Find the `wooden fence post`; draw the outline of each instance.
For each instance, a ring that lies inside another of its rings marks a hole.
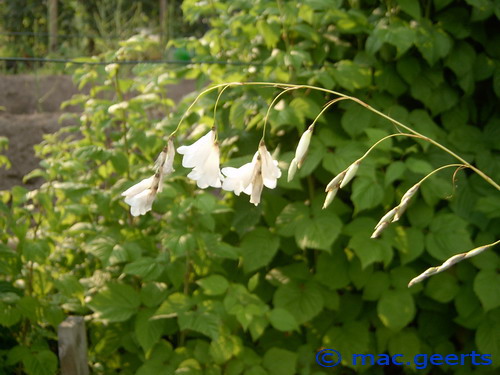
[[[89,368],[87,358],[87,340],[84,321],[83,317],[75,316],[70,316],[61,323],[58,328],[58,346],[61,375],[89,375]]]
[[[48,44],[49,52],[54,52],[57,47],[57,40],[58,26],[57,22],[58,14],[58,7],[57,0],[48,0]]]

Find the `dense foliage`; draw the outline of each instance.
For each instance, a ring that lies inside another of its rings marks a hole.
[[[56,372],[56,327],[68,314],[86,315],[89,335],[89,361],[95,374],[324,374],[331,372],[314,363],[315,352],[324,347],[338,349],[347,359],[351,353],[445,354],[478,352],[492,354],[494,366],[441,366],[418,371],[424,373],[493,374],[500,363],[500,329],[499,258],[493,249],[409,289],[406,283],[429,266],[436,265],[452,255],[500,238],[500,193],[471,172],[444,171],[426,181],[399,223],[390,226],[379,240],[369,239],[375,224],[413,184],[435,168],[455,160],[435,147],[409,139],[385,141],[360,167],[356,178],[325,211],[321,209],[326,183],[364,153],[377,140],[397,130],[393,124],[346,100],[332,107],[318,123],[305,164],[294,181],[287,183],[285,172],[276,189],[264,191],[262,205],[253,207],[246,196],[237,197],[215,189],[197,190],[177,158],[175,174],[168,179],[149,214],[133,219],[119,194],[151,172],[152,163],[193,98],[176,107],[164,96],[169,84],[179,78],[198,78],[200,82],[271,81],[314,85],[350,93],[451,148],[500,182],[500,130],[498,101],[500,97],[500,8],[492,1],[347,1],[310,0],[299,2],[277,0],[197,2],[185,0],[183,10],[188,21],[210,20],[211,29],[201,38],[177,40],[175,46],[188,48],[199,61],[216,60],[235,64],[194,64],[176,71],[145,63],[117,69],[94,66],[75,67],[75,81],[92,86],[89,94],[73,98],[85,108],[75,125],[47,138],[37,149],[42,167],[26,178],[41,177],[47,182],[31,193],[18,186],[0,195],[0,283],[1,367],[5,373],[52,374]],[[187,144],[217,124],[224,165],[238,166],[249,160],[257,148],[267,107],[278,92],[274,87],[234,86],[224,91],[213,119],[217,92],[208,93],[192,108],[176,138],[176,145]],[[333,96],[310,90],[295,90],[282,96],[270,114],[266,146],[277,154],[285,171],[302,132]],[[134,58],[157,48],[156,41],[143,36],[125,42],[117,53],[107,53],[106,59]],[[416,367],[354,366],[346,360],[340,373],[412,373]],[[107,111],[112,105],[126,101],[121,110]]]

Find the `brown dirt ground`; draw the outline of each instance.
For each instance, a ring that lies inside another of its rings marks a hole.
[[[61,115],[60,106],[63,101],[67,100],[78,91],[68,76],[0,75],[0,135],[9,138],[9,148],[4,154],[11,160],[12,167],[8,170],[0,166],[0,190],[7,189],[15,185],[21,185],[32,190],[38,185],[40,181],[32,181],[27,185],[22,183],[22,177],[38,166],[39,160],[35,157],[33,146],[37,144],[42,140],[43,134],[54,132],[69,122],[58,123]],[[170,90],[172,100],[178,101],[185,95],[195,90],[195,82],[185,81]],[[78,108],[65,108],[65,112],[78,112]]]

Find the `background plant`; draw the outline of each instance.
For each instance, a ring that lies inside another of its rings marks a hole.
[[[453,149],[499,182],[498,107],[499,50],[494,31],[498,26],[498,11],[493,2],[332,2],[328,1],[276,2],[263,0],[254,2],[184,3],[184,14],[190,21],[209,20],[211,28],[201,39],[178,40],[173,44],[189,48],[198,59],[239,63],[233,65],[199,64],[174,71],[146,64],[119,68],[116,76],[98,65],[75,68],[76,81],[93,85],[89,95],[75,96],[73,103],[83,103],[84,112],[75,125],[49,137],[37,148],[43,164],[30,177],[43,176],[47,183],[32,193],[18,187],[2,194],[0,222],[2,245],[2,362],[6,372],[55,373],[55,327],[68,314],[87,314],[90,339],[90,359],[94,373],[148,374],[166,372],[250,374],[326,373],[314,363],[314,352],[321,347],[333,347],[347,356],[351,353],[470,353],[473,349],[490,354],[498,367],[500,327],[498,284],[498,256],[493,249],[408,290],[407,282],[426,268],[460,252],[499,239],[498,193],[475,174],[460,171],[453,189],[451,170],[427,180],[399,223],[388,228],[378,241],[369,238],[377,221],[417,181],[438,166],[455,162],[447,154],[420,141],[394,139],[382,144],[360,167],[355,181],[340,192],[329,209],[321,210],[326,184],[380,138],[394,132],[394,126],[353,103],[340,102],[318,121],[305,164],[290,184],[283,175],[276,190],[266,190],[260,207],[250,205],[247,198],[212,190],[200,191],[188,180],[179,164],[148,215],[133,220],[119,194],[152,171],[148,169],[193,98],[182,103],[175,111],[164,95],[169,83],[182,76],[215,83],[254,80],[315,85],[352,94]],[[276,91],[274,87],[235,87],[223,93],[216,114],[225,164],[249,162],[261,135],[263,118]],[[285,170],[300,135],[332,97],[320,92],[296,90],[283,95],[269,115],[268,149],[277,149]],[[213,126],[216,91],[195,104],[175,141],[180,144]],[[123,43],[119,51],[102,57],[106,59],[139,56],[156,42],[143,35]],[[446,366],[430,369],[431,373],[494,373],[494,367]],[[383,367],[345,369],[345,373],[384,373]],[[126,110],[109,114],[109,107],[126,100]],[[392,370],[412,372],[411,366]]]

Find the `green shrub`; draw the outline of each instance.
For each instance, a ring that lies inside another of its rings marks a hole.
[[[146,64],[124,67],[83,66],[75,69],[75,81],[92,86],[89,95],[76,96],[70,103],[85,106],[75,125],[47,138],[37,149],[42,166],[28,177],[42,176],[46,182],[32,193],[18,187],[3,193],[0,202],[1,297],[2,365],[7,373],[46,374],[56,373],[56,326],[70,313],[88,316],[89,358],[94,373],[287,374],[328,373],[313,360],[322,347],[338,349],[346,358],[355,353],[445,354],[479,352],[492,355],[494,366],[444,366],[428,369],[429,373],[494,373],[499,358],[500,308],[497,253],[488,251],[409,289],[406,285],[414,276],[456,254],[499,239],[498,191],[475,173],[446,170],[426,180],[398,224],[390,225],[378,240],[370,239],[375,224],[411,186],[437,167],[456,162],[449,154],[423,141],[396,137],[383,143],[361,164],[353,183],[341,190],[329,208],[322,210],[327,182],[359,158],[376,141],[401,129],[352,101],[339,101],[319,118],[306,160],[293,182],[281,176],[276,189],[263,191],[261,205],[254,207],[247,198],[212,189],[197,189],[177,160],[174,172],[165,182],[150,213],[133,219],[120,194],[133,184],[152,174],[151,165],[185,112],[175,145],[188,144],[215,124],[218,128],[223,165],[239,166],[249,161],[257,148],[269,105],[279,92],[275,86],[232,86],[219,97],[216,89],[206,94],[186,112],[193,96],[174,109],[164,95],[170,83],[181,77],[215,82],[268,81],[313,85],[350,93],[457,152],[499,182],[498,110],[500,55],[493,30],[498,26],[498,8],[491,2],[419,2],[354,2],[330,1],[278,2],[262,0],[253,2],[184,2],[187,20],[210,19],[211,28],[202,39],[178,40],[175,45],[190,49],[197,59],[248,63],[248,68],[240,65],[196,64],[177,70]],[[298,138],[334,94],[307,89],[282,94],[268,114],[267,149],[276,151],[284,171],[293,157]],[[140,35],[104,58],[136,57],[155,47],[154,41]],[[344,373],[384,373],[384,367],[352,366],[346,359]],[[413,373],[415,366],[403,366],[399,371]]]

